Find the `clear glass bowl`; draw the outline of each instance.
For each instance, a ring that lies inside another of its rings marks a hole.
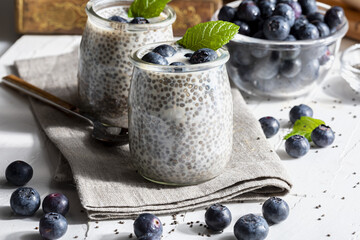
[[[251,95],[282,98],[296,97],[307,93],[323,81],[331,67],[340,46],[341,40],[348,30],[348,22],[346,18],[344,23],[338,27],[336,31],[328,37],[314,40],[299,40],[292,42],[266,40],[249,37],[244,35],[238,34],[227,45],[230,55],[230,60],[227,64],[227,68],[230,78],[235,85],[240,89]],[[318,11],[324,14],[331,6],[321,3],[317,3],[318,7]],[[237,7],[241,1],[236,1],[227,5]],[[294,64],[298,71],[289,71]],[[213,20],[216,20],[218,12],[214,14]]]
[[[344,51],[341,57],[341,75],[350,85],[355,91],[360,91],[360,44],[355,44]]]

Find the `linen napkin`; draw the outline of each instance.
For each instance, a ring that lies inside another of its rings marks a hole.
[[[191,210],[218,202],[230,202],[244,200],[259,200],[272,195],[284,195],[291,189],[290,179],[279,158],[268,143],[257,120],[248,109],[239,91],[232,88],[234,108],[234,128],[233,151],[231,159],[225,171],[219,176],[207,182],[198,185],[178,187],[159,185],[148,181],[141,177],[130,165],[131,160],[128,145],[122,146],[109,146],[91,138],[91,126],[83,120],[60,111],[55,108],[33,99],[30,100],[33,112],[45,133],[61,152],[63,156],[57,170],[57,179],[64,180],[72,176],[77,188],[82,205],[87,211],[89,218],[95,220],[117,219],[134,217],[143,212],[151,212],[155,214],[170,214],[178,212]],[[67,101],[77,105],[77,72],[78,50],[64,55],[17,61],[16,65],[21,77],[27,81]]]

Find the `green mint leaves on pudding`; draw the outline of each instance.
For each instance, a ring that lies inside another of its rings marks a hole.
[[[129,9],[128,14],[129,18],[140,17],[149,18],[158,17],[162,11],[163,11],[167,3],[168,3],[172,0],[134,0]]]
[[[305,137],[309,142],[313,141],[311,139],[311,134],[314,129],[323,124],[325,125],[325,122],[321,120],[306,116],[303,116],[295,122],[292,132],[288,134],[284,137],[284,141],[294,135],[301,135]]]
[[[219,21],[213,21],[209,22],[201,23],[193,27],[188,29],[182,39],[179,40],[178,43],[179,44],[186,48],[196,51],[202,48],[207,48],[211,49],[215,51],[220,48],[231,40],[238,32],[239,26],[229,22]]]

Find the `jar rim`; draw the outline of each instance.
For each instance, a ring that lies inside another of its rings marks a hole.
[[[174,9],[170,6],[166,5],[163,12],[167,17],[163,20],[158,22],[145,24],[132,24],[112,21],[101,16],[95,11],[94,7],[98,4],[104,4],[103,8],[114,6],[126,6],[130,7],[132,1],[120,0],[89,0],[85,7],[86,13],[90,19],[101,25],[110,26],[110,24],[115,26],[119,26],[119,29],[125,26],[128,30],[133,31],[142,31],[146,30],[162,28],[170,25],[174,23],[176,19],[176,13]]]
[[[167,65],[162,65],[150,63],[145,61],[141,59],[141,55],[144,51],[155,48],[160,45],[165,44],[171,45],[172,44],[176,44],[176,41],[167,41],[165,42],[159,42],[145,45],[137,49],[131,53],[130,58],[133,65],[142,69],[147,70],[158,72],[162,72],[175,73],[179,74],[184,73],[203,71],[206,70],[223,65],[229,60],[230,56],[229,52],[224,47],[220,48],[216,51],[218,54],[218,58],[213,61],[197,64],[192,64],[179,66]],[[177,69],[181,69],[181,72],[177,71]]]

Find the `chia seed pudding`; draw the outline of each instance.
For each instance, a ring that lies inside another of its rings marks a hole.
[[[175,21],[176,17],[174,10],[170,7],[166,6],[164,10],[159,17],[148,19],[150,24],[132,24],[113,21],[107,19],[115,15],[130,20],[127,16],[127,12],[130,6],[131,2],[127,1],[101,0],[88,1],[86,8],[88,19],[84,30],[80,47],[80,55],[78,73],[78,91],[82,109],[103,123],[118,127],[128,128],[128,96],[133,66],[129,60],[129,56],[133,50],[148,43],[153,43],[159,41],[167,41],[173,39],[172,23]]]
[[[233,107],[229,81],[225,65],[230,56],[227,50],[219,49],[216,53],[218,58],[213,61],[199,64],[190,64],[188,59],[184,55],[192,51],[173,43],[165,43],[174,47],[177,51],[173,57],[168,58],[168,62],[181,62],[186,64],[181,66],[165,66],[153,64],[140,60],[144,55],[160,44],[146,45],[133,53],[131,57],[134,67],[129,97],[129,128],[130,150],[133,162],[141,175],[147,179],[158,183],[172,185],[188,185],[200,183],[213,178],[222,173],[230,158],[232,148],[233,126]]]

